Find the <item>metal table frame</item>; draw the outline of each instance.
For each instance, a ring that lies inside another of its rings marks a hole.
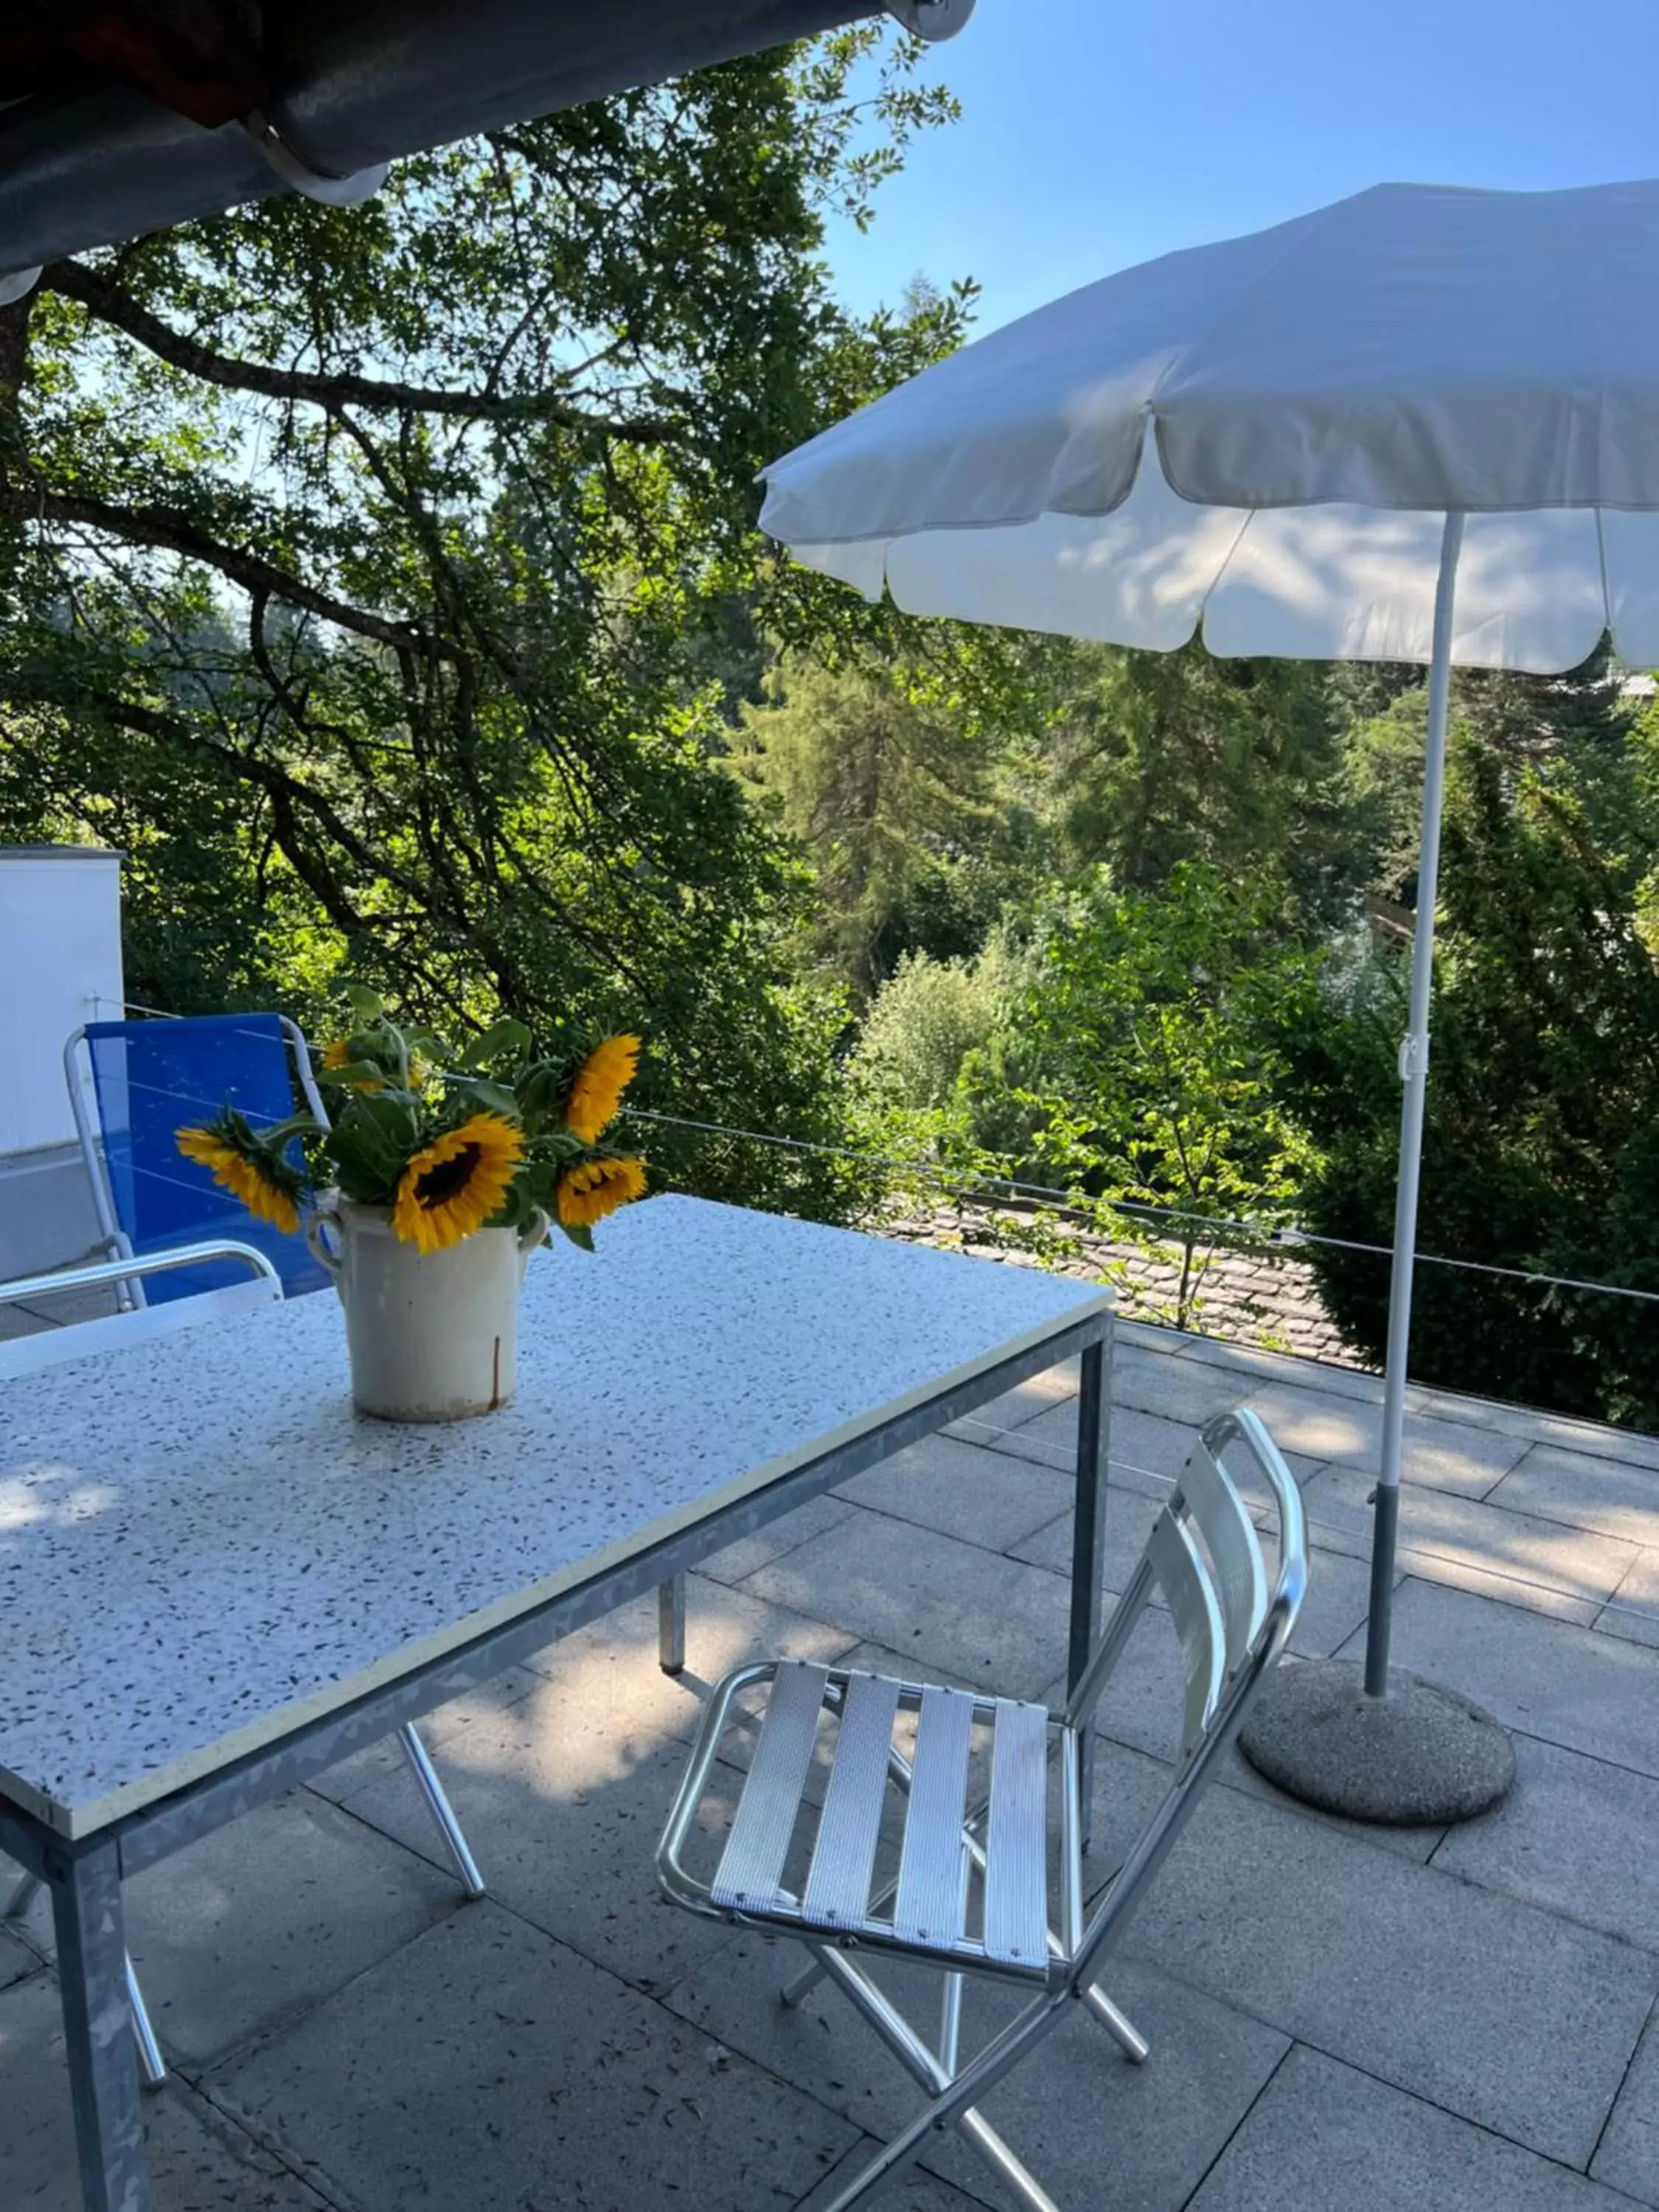
[[[651,1589],[663,1588],[714,1553],[1051,1367],[1081,1356],[1067,1685],[1075,1688],[1097,1637],[1103,1580],[1112,1314],[1105,1308],[1057,1326],[1035,1343],[797,1466],[763,1489],[712,1510],[692,1525],[338,1710],[296,1727],[290,1735],[79,1840],[69,1841],[33,1814],[0,1798],[0,1848],[47,1885],[52,1900],[84,2212],[149,2212],[144,2126],[127,1992],[122,1881],[544,1649],[549,1643]],[[682,1656],[683,1620],[671,1600],[663,1603],[661,1658],[671,1668]]]

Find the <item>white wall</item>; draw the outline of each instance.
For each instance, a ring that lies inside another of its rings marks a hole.
[[[62,1049],[68,1035],[88,1021],[120,1018],[123,998],[118,854],[92,847],[0,847],[0,1157],[72,1142],[76,1131],[63,1073]]]

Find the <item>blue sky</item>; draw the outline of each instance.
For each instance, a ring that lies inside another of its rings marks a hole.
[[[960,37],[935,49],[930,66],[962,99],[963,119],[914,146],[905,173],[878,195],[877,223],[866,237],[838,225],[829,243],[839,291],[860,311],[897,298],[912,275],[981,280],[981,331],[1109,270],[1174,248],[1258,228],[1387,179],[1533,189],[1659,174],[1659,0],[982,0]]]

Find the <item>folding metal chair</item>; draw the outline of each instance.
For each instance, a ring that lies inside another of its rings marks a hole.
[[[667,1896],[695,1912],[801,1941],[814,1963],[782,1992],[790,2005],[827,1977],[845,1993],[928,2094],[928,2104],[825,2211],[852,2212],[916,2159],[933,2131],[954,2124],[1025,2206],[1058,2212],[1054,2201],[977,2109],[977,2101],[1061,2022],[1068,2000],[1081,2000],[1135,2063],[1148,2057],[1146,2041],[1094,1980],[1289,1638],[1307,1585],[1307,1540],[1297,1485],[1259,1419],[1242,1410],[1206,1426],[1064,1710],[800,1662],[769,1662],[737,1669],[714,1692],[658,1853],[658,1875]],[[1185,1691],[1179,1760],[1154,1815],[1089,1911],[1085,1887],[1085,1750],[1096,1707],[1155,1589],[1162,1593],[1182,1650]],[[696,1879],[682,1863],[736,1699],[757,1686],[767,1692],[760,1732],[712,1880]],[[939,2028],[932,2040],[908,2021],[852,1953],[929,1964],[944,1975]],[[1023,1987],[1029,2001],[964,2064],[958,2048],[964,1975]],[[1278,1507],[1279,1556],[1271,1591],[1258,1533],[1222,1458],[1235,1450],[1252,1461]],[[807,1800],[819,1753],[830,1758],[819,1812]],[[894,1741],[900,1715],[915,1717],[908,1755]],[[1059,1869],[1058,1911],[1048,1896],[1051,1851]],[[1050,1764],[1058,1764],[1057,1808],[1050,1811]],[[975,1759],[989,1786],[969,1787]]]
[[[212,1239],[144,1256],[127,1257],[0,1284],[0,1306],[52,1300],[68,1292],[164,1276],[190,1279],[232,1273],[232,1281],[182,1300],[161,1301],[0,1341],[0,1382],[33,1374],[109,1346],[135,1344],[257,1306],[281,1302],[284,1294],[277,1268],[265,1252],[237,1239]],[[485,1895],[485,1883],[416,1726],[408,1723],[398,1735],[465,1893],[474,1899]],[[159,2087],[167,2073],[131,1958],[126,1962],[127,1989],[142,2075],[149,2087]],[[26,1874],[0,1910],[0,1921],[22,1918],[40,1887],[38,1878]]]
[[[208,1121],[229,1103],[257,1128],[288,1119],[298,1100],[327,1126],[303,1034],[286,1016],[256,1012],[91,1024],[75,1032],[64,1045],[65,1076],[106,1250],[112,1257],[153,1253],[186,1243],[227,1237],[266,1253],[290,1297],[330,1287],[331,1278],[307,1249],[304,1239],[252,1218],[204,1167],[180,1156],[174,1140],[179,1127]],[[190,1297],[233,1279],[233,1271],[217,1266],[170,1272],[147,1292],[136,1282],[122,1291],[122,1304]],[[97,1126],[88,1104],[88,1070]]]

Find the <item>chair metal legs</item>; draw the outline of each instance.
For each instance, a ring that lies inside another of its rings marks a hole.
[[[993,2087],[1059,2020],[1067,1999],[1065,1993],[1036,1996],[966,2068],[948,2067],[931,2051],[872,1980],[838,1950],[812,1946],[815,1958],[923,2087],[933,2092],[931,2101],[834,2201],[825,2212],[855,2212],[914,2162],[935,2131],[954,2124],[1030,2212],[1061,2212],[1060,2208],[975,2106],[975,2100]],[[954,2040],[954,2020],[948,2027]]]
[[[1082,1991],[1083,2001],[1091,2013],[1109,2032],[1130,2062],[1137,2065],[1146,2063],[1151,2047],[1131,2021],[1097,1985],[1090,1985]]]
[[[455,1814],[414,1723],[406,1723],[399,1731],[399,1739],[452,1860],[458,1876],[469,1899],[477,1899],[486,1894],[486,1886]]]
[[[925,2088],[933,2093],[933,2101],[828,2209],[826,2212],[854,2212],[918,2155],[932,2130],[953,2124],[1029,2212],[1061,2212],[1055,2203],[981,2113],[955,2094],[962,2081],[972,2081],[974,2094],[982,2094],[1048,2027],[1056,2024],[1065,1997],[1038,1999],[966,2069],[959,2066],[959,2041],[963,1974],[949,1972],[943,1977],[938,2054],[934,2055],[873,1981],[838,1949],[810,1945],[811,1962],[781,1993],[783,2003],[794,2007],[821,1979],[832,1978]],[[1134,2064],[1143,2063],[1149,2055],[1149,2045],[1120,2008],[1096,1985],[1080,1991],[1085,2004]],[[1017,2047],[1000,2057],[1006,2039],[1012,2039]],[[971,1855],[964,1849],[964,1872]]]
[[[156,2088],[167,2079],[167,2070],[130,1954],[125,1954],[125,1982],[141,2076],[146,2087]],[[0,1920],[20,1920],[26,1915],[44,1886],[38,1876],[25,1874],[0,1912]]]
[[[398,1736],[467,1897],[476,1899],[486,1894],[486,1885],[457,1817],[414,1724],[405,1724]],[[125,1984],[142,2079],[147,2088],[157,2088],[166,2081],[167,2070],[131,1958],[125,1958]],[[39,1877],[25,1873],[0,1911],[0,1920],[22,1918],[43,1886]]]
[[[142,2081],[145,2088],[156,2089],[166,2081],[167,2071],[130,1954],[125,1956],[125,1984]]]
[[[685,1665],[686,1584],[684,1574],[679,1574],[659,1586],[659,1652],[660,1670],[672,1677],[682,1673]]]

